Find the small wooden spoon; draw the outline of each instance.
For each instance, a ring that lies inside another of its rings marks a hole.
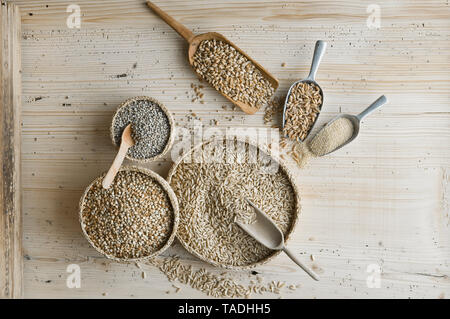
[[[103,188],[108,189],[111,185],[123,162],[126,154],[129,148],[135,144],[133,139],[131,135],[132,132],[130,123],[124,130],[121,137],[121,144],[118,152],[111,166],[103,180],[102,183]]]
[[[188,55],[189,63],[193,68],[194,55],[202,41],[207,40],[213,40],[213,39],[224,42],[235,48],[240,53],[253,63],[255,66],[271,84],[275,91],[279,85],[278,80],[259,64],[234,44],[222,35],[215,32],[210,32],[198,35],[194,35],[194,33],[170,16],[150,1],[147,1],[147,5],[160,17],[180,35],[189,43]],[[223,96],[241,108],[246,114],[254,114],[258,109],[242,102],[233,100],[233,99],[219,91]]]

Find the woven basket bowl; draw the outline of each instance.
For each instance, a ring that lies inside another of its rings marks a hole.
[[[161,153],[154,156],[150,158],[143,159],[139,159],[129,156],[127,151],[126,157],[127,159],[141,163],[147,163],[158,160],[166,154],[172,146],[174,141],[175,135],[174,130],[175,132],[175,123],[172,115],[166,107],[161,103],[155,99],[150,97],[144,96],[138,96],[129,99],[122,103],[117,109],[112,119],[110,130],[110,135],[112,142],[116,147],[120,146],[115,143],[114,136],[114,124],[119,111],[134,102],[143,100],[152,102],[158,105],[168,118],[170,128],[169,139],[164,149]]]
[[[237,270],[250,269],[265,264],[277,256],[281,251],[274,251],[268,256],[254,263],[246,265],[240,266],[224,264],[205,257],[200,253],[191,248],[180,236],[176,236],[186,250],[201,260],[218,267],[233,270]],[[279,169],[283,170],[290,182],[294,192],[296,204],[295,205],[295,211],[293,215],[293,220],[291,221],[291,225],[285,236],[285,244],[289,240],[290,236],[293,232],[298,221],[301,210],[299,191],[298,187],[295,183],[294,177],[290,169],[286,166],[282,160],[274,156],[270,158],[279,164]],[[179,158],[177,160],[171,168],[168,175],[167,179],[170,185],[173,176],[175,173],[180,163],[182,163],[185,158],[195,150],[202,147],[202,146],[211,142],[211,140],[200,143],[201,144],[195,146],[188,152],[184,154]],[[267,148],[252,141],[248,141],[238,138],[236,139],[256,147],[267,154],[270,154]]]
[[[172,229],[169,237],[165,244],[158,250],[149,255],[138,258],[120,258],[106,253],[94,245],[86,232],[82,214],[85,203],[85,199],[88,192],[95,182],[104,178],[105,173],[95,179],[85,190],[80,200],[79,207],[79,219],[82,231],[89,244],[101,254],[110,259],[123,262],[127,262],[134,261],[134,262],[147,260],[158,255],[167,249],[172,243],[175,237],[179,221],[179,208],[177,199],[172,189],[166,180],[151,170],[134,166],[125,166],[120,168],[119,172],[122,171],[133,171],[142,173],[155,180],[160,184],[163,189],[167,194],[172,207],[173,219]]]

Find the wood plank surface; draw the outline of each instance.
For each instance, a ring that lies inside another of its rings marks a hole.
[[[357,114],[383,93],[390,102],[364,120],[360,135],[355,142],[329,156],[312,161],[304,170],[296,169],[302,197],[302,217],[289,245],[302,259],[321,273],[322,281],[314,283],[286,257],[281,255],[268,264],[256,269],[267,280],[281,280],[301,286],[297,290],[283,294],[285,298],[448,298],[450,294],[450,236],[449,232],[450,164],[450,82],[449,65],[450,34],[449,5],[444,1],[379,1],[381,28],[374,29],[367,26],[369,1],[300,1],[240,0],[232,1],[171,0],[155,2],[196,33],[214,31],[222,33],[244,50],[280,80],[279,96],[283,96],[292,82],[307,76],[315,41],[321,39],[329,44],[317,76],[326,97],[318,127],[339,113]],[[22,119],[22,144],[24,239],[24,293],[27,298],[112,297],[166,298],[206,297],[203,293],[185,286],[176,294],[165,276],[152,266],[145,266],[147,278],[141,279],[141,271],[132,264],[120,264],[101,258],[82,236],[77,215],[78,201],[85,186],[109,166],[116,151],[110,141],[108,130],[112,115],[119,103],[132,96],[149,95],[165,103],[181,128],[193,126],[190,115],[193,111],[206,130],[214,119],[219,121],[218,127],[247,127],[264,128],[263,109],[250,117],[232,106],[210,87],[203,88],[205,105],[192,101],[191,83],[199,83],[187,62],[186,43],[146,7],[144,1],[76,1],[81,10],[81,27],[71,29],[66,25],[68,1],[18,1],[22,15],[23,86]],[[176,243],[164,256],[179,254],[182,260],[218,273],[223,271],[206,265],[187,253]],[[78,264],[81,270],[81,288],[67,288],[67,266]],[[146,166],[165,176],[172,163],[170,153],[164,159]],[[380,288],[370,288],[370,267],[381,267]],[[231,273],[244,282],[253,279],[249,270]],[[278,298],[274,293],[261,297]]]
[[[0,205],[1,209],[0,218],[0,298],[17,298],[22,296],[23,290],[22,218],[21,213],[21,163],[20,159],[21,133],[20,121],[21,113],[21,53],[20,49],[21,33],[21,18],[18,6],[2,3],[0,7],[0,110],[0,127],[1,153],[0,160],[2,168],[0,175],[1,184],[0,191]]]

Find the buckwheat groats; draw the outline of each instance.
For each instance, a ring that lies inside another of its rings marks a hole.
[[[113,183],[109,189],[104,189],[101,184],[103,176],[96,179],[86,190],[80,202],[80,221],[84,233],[92,245],[100,252],[110,258],[121,260],[131,260],[140,259],[152,256],[169,246],[174,237],[177,221],[178,208],[175,196],[163,179],[152,172],[140,168],[126,167],[119,171]]]
[[[256,108],[259,108],[268,103],[274,93],[274,88],[271,84],[255,66],[254,64],[232,46],[225,42],[213,39],[215,40],[203,40],[194,55],[194,60],[193,65],[196,72],[200,77],[212,85],[215,89],[228,96],[233,100],[242,102]]]
[[[127,153],[128,157],[139,160],[149,160],[154,158],[168,150],[172,133],[172,129],[174,124],[170,115],[163,105],[151,98],[147,97],[137,97],[126,101],[120,106],[113,119],[111,134],[114,142],[118,147],[121,142],[121,135],[126,126],[131,123],[132,135],[135,145],[130,148]]]
[[[231,268],[249,267],[264,262],[277,253],[264,247],[247,234],[234,222],[236,218],[246,218],[252,223],[252,215],[245,198],[249,199],[270,216],[287,237],[292,231],[300,209],[297,189],[283,166],[280,164],[275,171],[267,170],[267,162],[259,157],[255,160],[250,154],[264,152],[259,148],[245,142],[235,141],[237,149],[245,150],[244,156],[237,150],[231,150],[227,140],[218,139],[206,143],[192,150],[185,157],[195,154],[195,158],[204,160],[190,163],[181,161],[173,167],[169,174],[169,181],[180,202],[180,221],[177,236],[187,250],[204,260],[216,265]]]

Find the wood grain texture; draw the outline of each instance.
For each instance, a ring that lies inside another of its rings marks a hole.
[[[308,167],[297,172],[302,194],[302,216],[288,246],[303,260],[320,271],[321,282],[313,282],[282,254],[270,263],[257,269],[266,280],[282,280],[302,286],[283,298],[448,298],[450,294],[450,235],[449,231],[450,165],[450,87],[449,60],[450,38],[449,5],[442,1],[376,1],[381,10],[381,29],[368,29],[366,22],[368,1],[285,1],[258,0],[234,1],[169,0],[155,3],[197,34],[210,31],[221,32],[280,80],[279,96],[283,96],[292,82],[308,75],[315,40],[326,40],[329,45],[316,78],[326,94],[318,127],[339,113],[357,114],[383,93],[390,102],[365,119],[358,139],[332,155],[312,161]],[[21,6],[23,66],[22,142],[24,237],[25,260],[24,267],[25,297],[94,297],[98,298],[119,297],[163,298],[204,297],[202,293],[184,286],[176,295],[165,277],[152,266],[146,266],[147,278],[142,280],[139,269],[131,264],[120,264],[103,259],[83,238],[77,218],[77,204],[85,186],[108,167],[116,151],[109,138],[108,129],[115,108],[130,96],[149,95],[163,102],[173,114],[179,126],[190,126],[193,121],[189,116],[192,111],[206,128],[216,118],[220,127],[264,127],[262,110],[251,116],[231,109],[229,102],[208,86],[203,89],[205,105],[191,101],[193,94],[190,83],[199,83],[188,64],[184,40],[147,8],[144,1],[77,1],[82,13],[81,29],[69,29],[66,24],[68,1],[20,1],[13,1]],[[72,263],[81,267],[82,287],[71,289],[66,287],[67,267]],[[179,254],[183,260],[217,273],[223,272],[197,260],[176,244],[164,255]],[[382,267],[380,288],[368,288],[369,265]],[[172,162],[169,156],[146,166],[165,176]],[[250,281],[250,272],[233,272],[235,277]]]
[[[0,111],[1,127],[0,131],[1,147],[1,154],[0,159],[2,167],[0,174],[1,185],[0,192],[0,298],[17,298],[22,296],[23,288],[22,276],[23,272],[21,203],[21,186],[20,182],[21,174],[20,150],[21,132],[20,121],[21,111],[21,79],[20,75],[21,59],[20,49],[21,33],[21,17],[17,6],[3,3],[0,7],[0,66],[1,70],[0,79]]]

